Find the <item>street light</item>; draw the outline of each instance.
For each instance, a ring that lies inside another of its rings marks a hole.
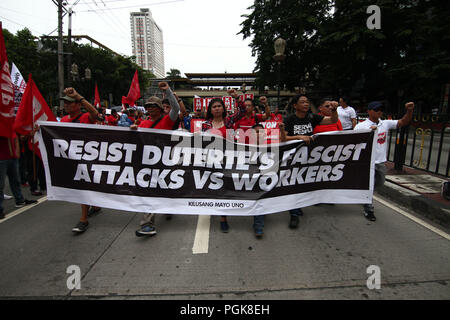
[[[281,77],[281,62],[285,60],[286,56],[284,54],[286,45],[286,41],[280,37],[275,40],[274,44],[275,54],[273,57],[276,62],[277,62],[278,66],[278,71],[277,78],[278,82],[277,95],[277,107],[281,106],[280,105],[280,97]]]

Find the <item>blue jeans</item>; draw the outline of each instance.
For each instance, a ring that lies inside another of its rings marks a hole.
[[[264,227],[264,215],[257,215],[259,216],[254,216],[254,221],[253,228],[256,229],[263,229]]]
[[[18,159],[10,159],[8,160],[0,160],[0,213],[4,212],[3,211],[4,191],[6,176],[8,177],[10,188],[15,198],[16,203],[25,201],[21,191],[20,184],[19,167],[19,163]]]

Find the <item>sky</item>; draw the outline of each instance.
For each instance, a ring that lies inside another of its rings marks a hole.
[[[256,58],[251,56],[250,39],[243,40],[242,35],[236,35],[241,29],[240,23],[246,18],[240,16],[251,12],[246,9],[253,4],[253,0],[101,0],[67,0],[67,8],[72,6],[75,13],[72,20],[72,35],[86,34],[118,53],[128,56],[132,55],[130,24],[130,12],[139,12],[141,8],[149,8],[155,21],[163,31],[164,41],[165,70],[176,69],[180,70],[182,74],[187,73],[237,72],[242,73],[254,72]],[[3,24],[3,28],[13,33],[26,27],[36,36],[44,35],[57,35],[57,6],[50,0],[1,0],[0,5],[0,20]],[[68,21],[68,15],[65,15],[63,23],[64,34],[67,35]]]

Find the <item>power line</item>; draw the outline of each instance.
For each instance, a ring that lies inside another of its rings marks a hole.
[[[113,29],[114,29],[120,33],[121,33],[124,31],[120,29],[121,28],[117,29],[113,22],[112,26],[106,19],[105,21],[105,18],[96,11],[94,9],[93,12],[94,12],[106,23]],[[89,8],[93,9],[92,8],[92,7],[84,0],[85,3],[88,4]],[[81,12],[83,12],[82,10]],[[126,38],[126,35],[125,36]]]
[[[28,27],[29,26],[26,26],[10,19],[0,16],[0,18],[1,18],[5,20],[15,24],[23,27],[33,31],[39,34],[45,34],[41,32]]]
[[[169,1],[154,3],[150,3],[138,5],[122,7],[116,7],[105,9],[103,10],[111,10],[124,9],[133,8],[150,6],[155,5],[173,3],[178,2],[182,2],[185,0],[171,0],[173,1]],[[80,11],[81,12],[96,12],[96,10],[94,10],[90,9],[92,10],[88,10]]]

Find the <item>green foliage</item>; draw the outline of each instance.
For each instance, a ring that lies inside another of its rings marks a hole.
[[[167,71],[167,79],[172,79],[181,78],[181,72],[177,69],[172,69],[172,67],[168,73]]]
[[[121,96],[127,96],[135,71],[138,70],[139,82],[142,94],[150,82],[150,79],[156,77],[151,73],[144,70],[135,64],[130,57],[119,56],[109,51],[84,44],[72,42],[72,63],[78,64],[79,76],[71,85],[89,100],[93,102],[96,82],[98,86],[101,100],[109,100],[109,93],[113,95],[113,104],[121,104]],[[28,29],[19,30],[15,35],[4,29],[5,45],[10,63],[14,62],[22,74],[26,81],[30,72],[33,78],[43,96],[50,105],[58,105],[58,73],[57,40],[44,37],[40,38],[34,37]],[[84,79],[86,67],[91,70],[91,80]],[[68,66],[65,60],[65,84],[68,85]],[[69,50],[65,43],[65,51]]]
[[[280,36],[286,40],[286,59],[281,65],[281,80],[288,88],[307,87],[310,94],[319,97],[326,95],[336,96],[344,94],[363,102],[375,99],[386,99],[391,102],[392,110],[396,110],[398,104],[405,98],[423,102],[424,109],[439,105],[442,85],[450,82],[449,70],[450,60],[449,48],[450,28],[450,2],[434,0],[320,0],[312,1],[276,0],[260,1],[256,0],[250,8],[252,12],[244,17],[240,33],[243,37],[252,39],[251,45],[253,54],[257,59],[255,71],[259,88],[276,85],[277,79],[273,44],[275,39]],[[366,23],[371,14],[366,13],[367,7],[374,4],[381,8],[381,30],[368,30]],[[309,78],[304,78],[308,72]]]

